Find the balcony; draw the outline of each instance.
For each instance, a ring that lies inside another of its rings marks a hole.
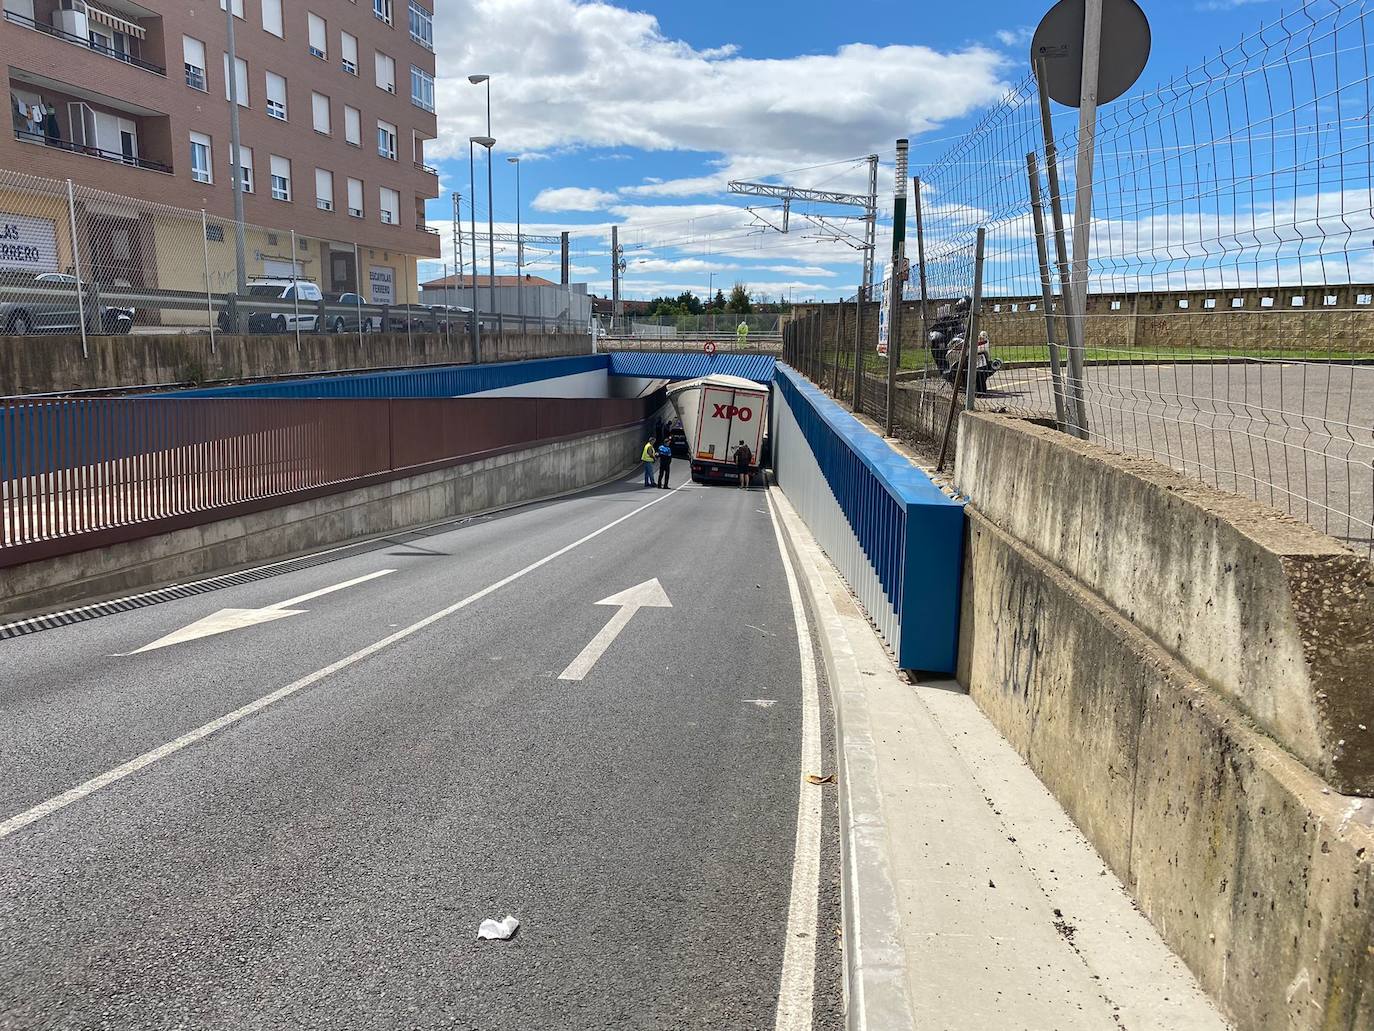
[[[10,23],[33,30],[108,58],[165,78],[166,67],[152,59],[162,57],[162,17],[131,4],[110,2],[100,6],[81,0],[65,0],[67,8],[60,7],[60,0],[4,0],[3,18]]]
[[[9,84],[14,121],[13,134],[19,142],[165,174],[173,173],[169,119],[166,115],[32,73],[12,70]]]

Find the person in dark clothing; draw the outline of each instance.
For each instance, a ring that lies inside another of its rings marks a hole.
[[[668,489],[669,485],[672,460],[672,450],[670,445],[666,443],[659,446],[658,451],[659,460],[658,481],[658,487],[662,489]]]
[[[742,439],[734,453],[734,459],[739,480],[739,487],[747,490],[751,476],[751,467],[753,460],[752,451]]]

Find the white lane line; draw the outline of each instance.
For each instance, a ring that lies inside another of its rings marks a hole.
[[[787,928],[774,1031],[808,1031],[814,1026],[813,1003],[816,948],[823,788],[805,784],[805,775],[820,773],[821,756],[819,702],[819,683],[809,627],[795,571],[770,493],[769,512],[784,567],[793,610],[801,665],[802,706],[802,737],[797,827]]]
[[[407,638],[515,582],[673,496],[678,490],[673,490],[565,546],[452,605],[429,616],[381,640],[173,740],[126,762],[32,808],[0,822],[0,840],[79,801],[307,688]]]

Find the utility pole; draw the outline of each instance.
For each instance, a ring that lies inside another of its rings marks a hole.
[[[464,274],[465,264],[463,250],[461,224],[461,194],[455,190],[451,195],[452,203],[452,234],[456,265],[455,272],[457,279],[460,285]]]
[[[566,286],[570,285],[570,231],[562,231],[560,239],[561,263],[561,281],[562,285]]]
[[[231,185],[234,206],[236,277],[236,295],[242,296],[247,294],[245,223],[242,174],[238,85],[237,81],[236,28],[232,0],[226,0],[228,84],[230,111],[230,143],[232,170]],[[246,330],[246,316],[240,316],[236,331]]]
[[[905,239],[907,216],[907,182],[909,143],[907,139],[899,139],[896,144],[896,166],[894,188],[894,214],[890,280],[890,310],[888,326],[888,345],[887,396],[885,434],[889,437],[893,436],[895,419],[896,374],[900,364],[903,286],[906,277],[905,260]]]
[[[864,253],[865,257],[862,301],[871,301],[874,283],[876,244],[878,173],[879,158],[877,154],[868,156],[869,168],[869,185],[866,222],[866,231]]]
[[[621,275],[625,267],[618,236],[619,226],[612,226],[611,233],[612,265],[612,333],[615,329],[623,314],[621,304]]]

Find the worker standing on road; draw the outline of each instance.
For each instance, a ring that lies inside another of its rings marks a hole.
[[[751,474],[750,470],[753,460],[752,451],[742,439],[734,453],[734,459],[739,477],[739,486],[743,489],[748,489]]]
[[[658,479],[658,488],[669,489],[670,474],[672,461],[672,449],[670,443],[664,443],[658,447],[658,460],[659,464]]]
[[[645,443],[641,457],[643,467],[644,487],[654,487],[655,483],[654,476],[654,469],[656,458],[655,440],[651,438]]]

